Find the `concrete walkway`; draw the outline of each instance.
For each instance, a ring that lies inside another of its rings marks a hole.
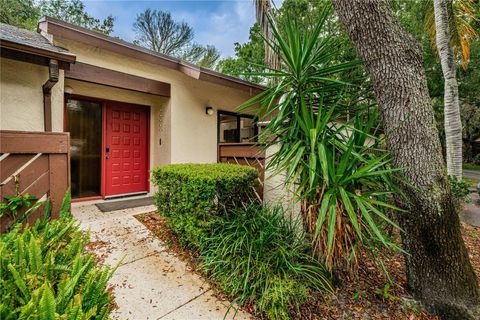
[[[90,230],[92,245],[95,249],[95,253],[108,265],[114,266],[125,256],[122,262],[110,282],[114,287],[115,300],[118,307],[112,314],[112,319],[132,320],[155,319],[174,320],[217,319],[222,320],[228,308],[228,302],[221,301],[214,296],[208,284],[198,275],[190,271],[187,265],[172,254],[168,253],[162,243],[154,235],[132,216],[137,214],[154,211],[156,207],[152,206],[103,213],[94,205],[84,205],[76,203],[72,205],[72,213],[80,222],[81,229]],[[239,310],[235,319],[250,319],[250,315]],[[232,319],[235,312],[232,307],[226,319]]]
[[[475,193],[471,193],[472,201],[469,203],[464,205],[461,215],[462,220],[467,223],[471,225],[476,227],[480,227],[480,198],[478,194],[479,193],[473,192]]]
[[[463,172],[463,176],[466,178],[468,178],[480,180],[480,171],[470,170],[465,170],[464,168]]]

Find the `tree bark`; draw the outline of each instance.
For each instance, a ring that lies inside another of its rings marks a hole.
[[[458,84],[456,78],[456,72],[453,49],[450,42],[449,21],[447,5],[446,0],[433,0],[434,8],[436,35],[436,43],[441,62],[442,70],[444,78],[444,120],[446,145],[447,170],[449,175],[455,176],[459,179],[462,179],[462,126],[460,114],[458,91]]]
[[[423,63],[421,48],[412,36],[401,27],[390,8],[387,0],[333,0],[336,11],[346,29],[374,83],[374,88],[386,137],[387,146],[392,155],[395,167],[404,168],[403,176],[411,185],[399,183],[409,200],[399,204],[408,211],[399,215],[398,220],[403,230],[402,241],[407,252],[406,259],[408,290],[416,298],[422,301],[427,309],[448,319],[476,319],[480,310],[480,295],[478,283],[461,236],[459,216],[451,194],[441,151],[441,147],[427,86]]]

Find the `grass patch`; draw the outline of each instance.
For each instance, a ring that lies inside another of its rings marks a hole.
[[[465,178],[464,176],[463,180],[470,186],[468,187],[475,188],[476,188],[477,185],[480,180],[473,178]]]
[[[329,279],[329,274],[321,263],[312,257],[309,246],[302,231],[301,226],[286,219],[284,211],[280,207],[268,208],[251,202],[245,209],[234,209],[229,214],[229,219],[225,220],[214,229],[211,237],[205,239],[200,250],[201,268],[211,279],[219,283],[230,298],[241,305],[253,302],[258,310],[270,319],[289,319],[289,308],[294,307],[299,308],[301,304],[305,302],[311,291],[330,292],[334,291]]]
[[[463,169],[467,170],[480,171],[480,167],[479,165],[469,164],[463,164]]]

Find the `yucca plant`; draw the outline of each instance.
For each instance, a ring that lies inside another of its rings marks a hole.
[[[301,202],[301,209],[306,229],[313,244],[315,255],[323,261],[329,269],[344,275],[355,269],[359,250],[369,253],[371,257],[380,257],[379,253],[399,249],[387,236],[386,227],[398,228],[389,215],[389,211],[398,209],[390,203],[392,194],[399,191],[392,181],[395,170],[390,167],[388,154],[377,147],[379,142],[373,133],[376,121],[371,115],[357,111],[357,115],[349,120],[346,113],[348,109],[338,107],[343,98],[341,93],[347,84],[338,79],[338,74],[355,66],[357,62],[336,62],[336,48],[330,37],[322,35],[322,28],[328,16],[328,6],[321,16],[315,29],[308,32],[300,32],[293,18],[285,23],[283,36],[272,23],[271,27],[274,39],[264,39],[281,59],[282,70],[273,70],[261,75],[274,80],[272,86],[243,105],[241,110],[260,105],[256,116],[267,125],[259,136],[259,140],[266,148],[276,145],[280,148],[269,160],[268,169],[275,174],[284,173],[287,186],[295,191],[296,199]]]

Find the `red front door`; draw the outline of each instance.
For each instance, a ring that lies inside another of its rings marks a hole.
[[[144,192],[148,191],[147,170],[147,143],[148,137],[147,126],[148,110],[146,107],[115,102],[108,102],[106,105],[106,134],[104,155],[105,159],[105,196],[117,195]]]

